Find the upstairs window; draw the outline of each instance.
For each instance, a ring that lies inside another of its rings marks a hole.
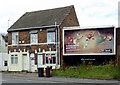
[[[55,32],[51,31],[48,31],[47,34],[47,43],[55,42]]]
[[[31,31],[30,34],[30,40],[31,44],[37,44],[38,42],[38,32],[36,31]]]
[[[19,41],[19,39],[18,32],[13,32],[12,35],[12,45],[17,45]]]

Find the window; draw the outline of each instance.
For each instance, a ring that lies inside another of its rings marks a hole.
[[[46,54],[46,64],[56,64],[56,55],[54,54]]]
[[[55,32],[48,31],[47,34],[47,41],[48,43],[53,42],[55,42]]]
[[[30,34],[30,40],[31,44],[35,44],[38,43],[38,32],[36,31],[31,31]]]
[[[7,66],[7,61],[4,61],[4,66]]]
[[[11,64],[18,64],[18,55],[11,55]]]
[[[12,45],[17,45],[18,43],[19,37],[18,36],[18,32],[13,32],[12,35]]]

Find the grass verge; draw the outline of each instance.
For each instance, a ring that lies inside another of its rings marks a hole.
[[[55,76],[60,76],[69,77],[84,78],[94,78],[109,79],[120,79],[120,68],[117,64],[115,65],[111,64],[103,65],[96,66],[92,65],[87,65],[83,64],[76,67],[77,68],[67,67],[63,69],[57,70],[53,70],[52,75]],[[63,68],[62,66],[61,68]]]

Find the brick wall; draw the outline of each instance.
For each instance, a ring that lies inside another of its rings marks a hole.
[[[117,30],[117,40],[116,38],[117,42],[117,56],[119,64],[120,62],[120,28],[117,28],[116,32]]]
[[[38,38],[38,42],[41,43],[47,43],[47,33],[46,29],[41,30],[43,31],[38,30],[38,35],[39,33]]]
[[[11,50],[9,51],[14,52],[14,49],[16,49],[16,52],[19,52],[19,48],[23,53],[25,48],[25,51],[29,50],[30,55],[31,53],[35,53],[35,51],[36,49],[38,53],[39,51],[39,47],[41,49],[41,53],[44,48],[45,51],[49,51],[50,45],[51,44],[46,44],[36,45],[29,45],[21,46],[20,44],[26,44],[30,44],[30,30],[26,30],[28,31],[19,31],[19,41],[21,41],[21,43],[18,44],[20,45],[16,46],[8,46],[8,51]],[[38,30],[38,43],[47,43],[47,29],[42,29],[42,31]],[[12,34],[10,31],[8,34],[8,45],[12,45]],[[56,45],[54,44],[52,44],[53,46],[54,47],[50,50],[55,51],[56,49]],[[35,64],[37,64],[37,54],[35,54]],[[23,40],[25,42],[23,43],[22,43]],[[30,48],[30,49],[27,48],[31,47]],[[45,57],[45,55],[43,56]],[[43,59],[45,60],[45,58]]]
[[[11,45],[12,43],[12,33],[10,31],[8,34],[8,45]]]
[[[61,40],[61,62],[62,64],[63,56],[63,27],[68,27],[75,26],[79,26],[79,23],[75,12],[74,8],[72,8],[67,16],[66,16],[61,25],[61,37],[60,42]]]
[[[19,41],[24,41],[24,43],[18,43],[21,44],[29,44],[30,42],[30,35],[29,31],[20,31],[19,34]]]

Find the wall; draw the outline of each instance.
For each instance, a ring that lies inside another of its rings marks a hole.
[[[8,46],[9,44],[8,50],[12,52],[16,51],[17,52],[21,51],[19,50],[24,51],[25,48],[25,51],[29,50],[30,55],[31,53],[35,53],[35,51],[39,52],[39,49],[41,53],[43,50],[48,51],[49,51],[49,48],[51,48],[50,45],[53,45],[53,49],[52,47],[51,51],[55,51],[56,50],[56,46],[55,43],[52,43],[48,44],[47,41],[47,31],[46,30],[48,29],[43,29],[42,31],[38,30],[38,44],[30,44],[30,31],[29,30],[27,31],[20,31],[19,34],[19,41],[21,41],[21,43],[19,43],[19,45],[15,45],[13,46],[11,42],[12,42],[12,36],[11,38],[12,34],[11,32],[7,34],[11,36],[8,37]],[[37,55],[35,55],[36,60],[35,58],[35,64],[37,64]],[[22,43],[23,42],[24,40],[24,43]]]
[[[8,32],[8,45],[11,45],[12,43],[12,33],[10,32]]]
[[[21,57],[23,53],[24,52],[28,52],[29,54],[34,53],[35,55],[35,70],[37,70],[37,53],[40,52],[44,53],[44,55],[47,53],[54,53],[52,52],[56,53],[56,44],[54,43],[47,43],[47,30],[46,28],[42,29],[42,31],[39,30],[41,29],[37,29],[38,33],[38,43],[36,44],[30,44],[30,31],[32,30],[20,31],[19,34],[19,45],[12,45],[12,32],[9,32],[8,35],[9,35],[8,40],[8,49],[10,53],[9,54],[9,71],[22,71],[22,67],[23,68],[21,64],[21,63],[18,64],[20,65],[11,65],[10,62],[11,64],[10,55],[12,54],[16,54],[16,53],[18,54],[20,58],[18,59],[20,59],[19,62],[21,62],[22,62]],[[43,58],[44,63],[43,61],[43,64],[45,64],[45,55]],[[53,47],[54,48],[51,48],[51,44]],[[44,65],[45,68],[47,65]],[[51,50],[49,49],[50,47],[51,49]],[[55,34],[56,36],[56,31]],[[45,52],[42,51],[44,50]],[[51,29],[50,27],[49,29]]]
[[[7,53],[7,48],[6,43],[1,34],[0,34],[1,46],[1,53]]]
[[[2,71],[7,71],[8,70],[8,66],[4,66],[4,61],[7,61],[8,64],[8,53],[2,53]]]
[[[23,54],[27,54],[28,65],[28,69],[27,67],[28,71],[30,71],[30,63],[29,52],[25,52],[19,51],[21,52],[15,52],[9,53],[8,58],[8,62],[9,60],[8,65],[8,70],[11,71],[22,71],[23,69]],[[18,56],[18,64],[14,65],[11,64],[11,55],[13,54],[17,54]]]
[[[26,30],[22,31],[19,31],[19,41],[21,41],[21,43],[18,44],[31,44],[30,43],[30,31],[32,30]],[[38,43],[47,43],[47,29],[43,28],[41,32],[40,29],[36,30],[38,31]],[[12,45],[12,32],[8,32],[8,45]],[[22,41],[23,41],[25,42],[23,43]],[[50,29],[50,28],[49,27],[49,29]],[[55,32],[55,34],[56,34],[56,33]]]
[[[120,61],[120,28],[118,28],[116,29],[117,35],[117,58],[119,59],[117,59],[119,63]]]
[[[4,66],[4,61],[8,61],[8,55],[7,50],[8,52],[7,48],[8,49],[6,45],[6,43],[1,34],[0,33],[1,46],[0,59],[0,71],[7,71],[7,66]]]
[[[2,53],[0,53],[0,71],[2,71]]]
[[[63,56],[63,27],[68,27],[75,26],[79,26],[79,23],[76,15],[75,10],[76,9],[72,8],[67,16],[66,16],[61,25],[61,35],[60,39],[61,43],[61,54],[60,52],[61,56],[61,62],[62,64]]]

